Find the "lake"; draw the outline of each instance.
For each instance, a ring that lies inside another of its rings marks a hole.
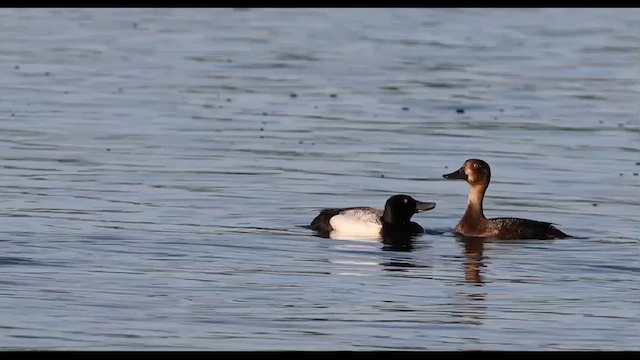
[[[0,210],[0,350],[640,350],[640,60],[640,9],[168,9],[6,9],[0,9],[0,188],[3,206]],[[389,247],[377,240],[322,239],[306,228],[322,207],[381,206],[396,192],[437,203],[436,209],[412,217],[428,231],[405,247]],[[482,158],[492,166],[492,180],[484,205],[487,217],[513,216],[553,222],[576,239],[485,242],[459,240],[452,232],[464,211],[469,185],[441,178],[470,158]]]

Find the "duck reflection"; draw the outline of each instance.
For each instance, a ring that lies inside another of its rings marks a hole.
[[[386,235],[382,237],[382,251],[394,251],[409,252],[415,249],[414,243],[415,239],[419,236],[404,234],[392,234]]]
[[[451,313],[452,316],[455,317],[458,323],[473,325],[482,325],[486,316],[486,312],[487,308],[485,304],[487,294],[483,292],[461,291],[456,294],[458,301]]]
[[[459,321],[466,324],[478,325],[482,324],[486,315],[486,306],[485,304],[487,293],[480,288],[485,283],[482,272],[485,267],[484,260],[484,248],[486,239],[458,237],[458,241],[464,256],[464,282],[472,287],[466,287],[457,293],[457,296],[460,301],[457,311],[454,316],[459,317]]]
[[[383,270],[400,272],[417,270],[415,268],[429,268],[430,266],[423,264],[416,263],[416,259],[412,255],[400,253],[408,253],[416,250],[416,240],[422,235],[415,235],[411,236],[403,234],[384,235],[381,240],[382,244],[382,251],[389,252],[386,260],[379,264],[383,266]],[[424,248],[428,244],[421,243],[417,248]],[[397,253],[396,256],[392,254]]]
[[[464,271],[465,282],[481,285],[485,282],[482,275],[482,269],[486,267],[483,261],[484,259],[484,248],[485,240],[477,238],[458,238],[463,247],[463,253],[465,258]]]

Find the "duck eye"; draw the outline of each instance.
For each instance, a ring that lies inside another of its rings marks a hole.
[[[474,169],[476,169],[480,166],[476,163],[473,164]]]
[[[408,199],[406,198],[402,201],[405,203],[409,202],[408,201]]]

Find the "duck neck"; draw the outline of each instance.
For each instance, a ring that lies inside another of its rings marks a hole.
[[[472,185],[469,193],[467,205],[464,217],[468,217],[485,219],[483,211],[483,199],[487,188],[487,184],[478,184],[476,185]]]
[[[386,211],[383,213],[382,222],[392,226],[401,226],[405,225],[409,221],[404,221],[400,220],[395,217],[394,216],[393,211],[389,210],[384,210]]]

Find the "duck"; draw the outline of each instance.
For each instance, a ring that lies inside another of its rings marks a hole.
[[[406,194],[398,194],[392,196],[386,201],[384,209],[360,206],[337,208],[325,208],[312,220],[310,228],[323,237],[338,238],[361,238],[366,237],[381,238],[398,235],[414,236],[425,232],[424,228],[411,220],[412,216],[417,213],[431,210],[436,207],[436,203],[419,201]]]
[[[454,179],[465,180],[470,186],[466,209],[464,214],[457,224],[454,231],[456,235],[471,238],[487,238],[516,240],[521,239],[546,239],[567,238],[571,236],[556,228],[552,223],[519,218],[506,217],[487,219],[483,211],[483,200],[491,179],[491,169],[488,163],[480,159],[467,159],[457,171],[441,175],[446,179],[450,180]]]

